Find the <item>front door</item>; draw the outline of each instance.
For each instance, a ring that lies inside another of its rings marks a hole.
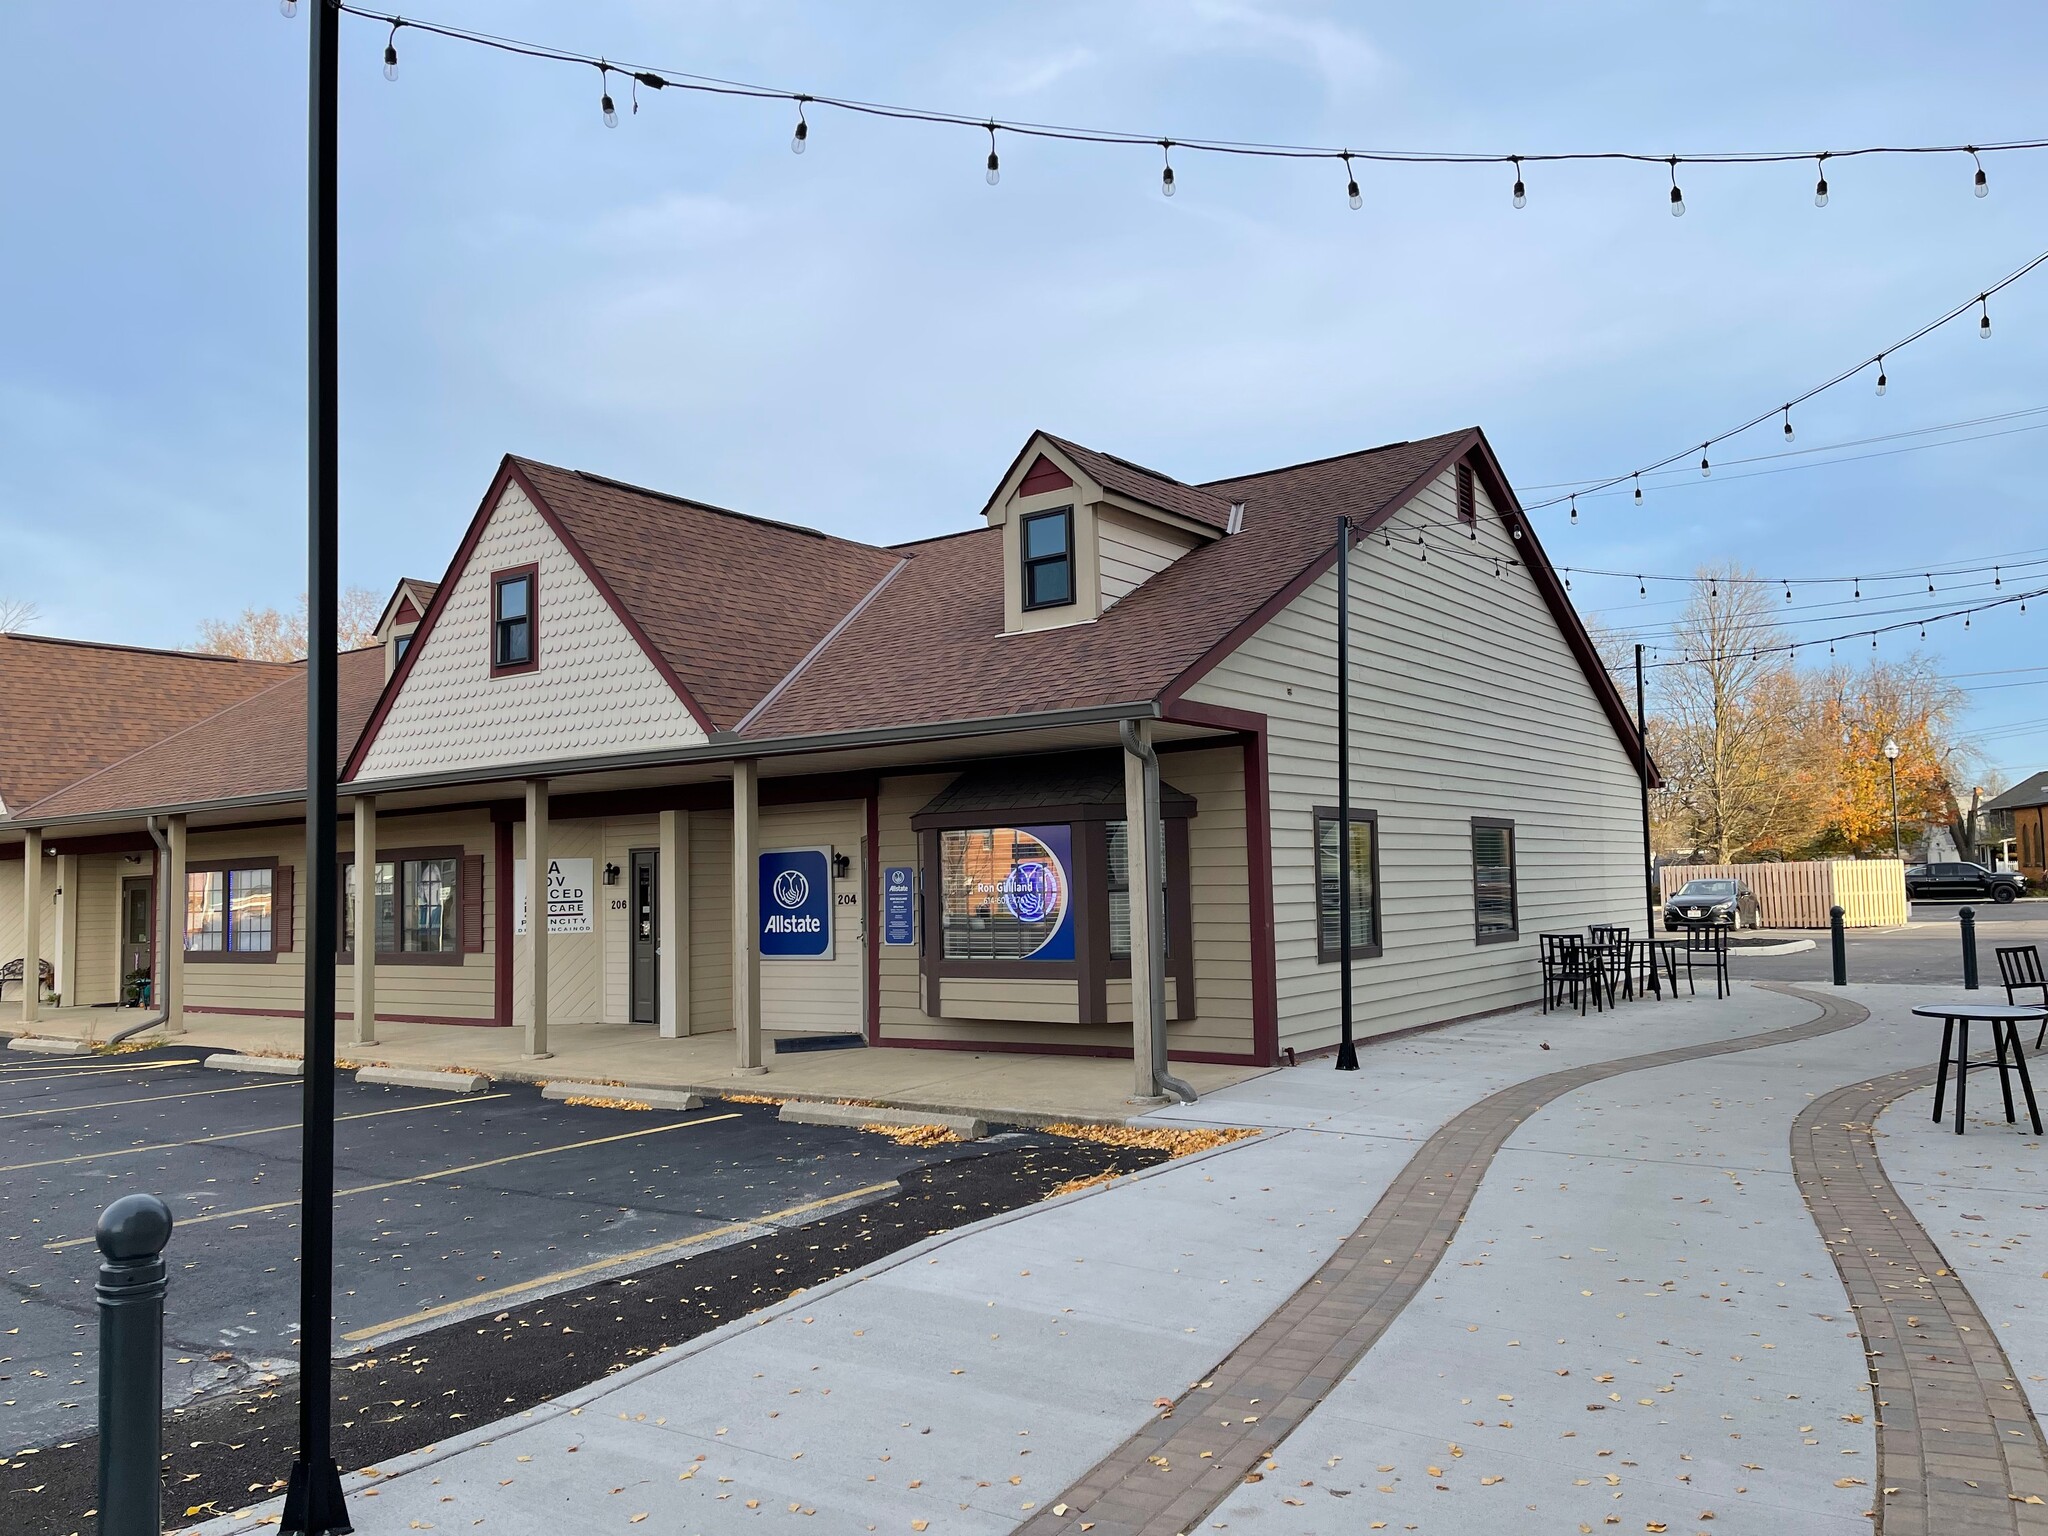
[[[658,850],[640,849],[630,853],[630,1020],[637,1024],[655,1024],[658,1016]]]
[[[128,877],[123,879],[121,889],[121,945],[120,952],[122,995],[125,1002],[127,979],[138,972],[147,973],[152,969],[154,915],[153,880],[147,877]]]

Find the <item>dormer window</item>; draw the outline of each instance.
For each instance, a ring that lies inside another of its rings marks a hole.
[[[536,601],[537,597],[537,567],[529,566],[492,575],[492,675],[529,671],[537,665]]]
[[[412,642],[413,632],[410,631],[396,635],[393,642],[393,663],[402,662]]]
[[[1023,578],[1022,606],[1026,611],[1075,603],[1073,511],[1069,506],[1023,516],[1019,525]]]

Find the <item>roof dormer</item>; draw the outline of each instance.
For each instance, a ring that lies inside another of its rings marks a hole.
[[[407,578],[400,581],[381,613],[374,631],[374,640],[385,650],[385,675],[388,679],[405,654],[437,587],[435,582]]]
[[[1041,432],[1033,434],[983,511],[990,524],[1002,528],[1005,631],[1020,632],[1091,622],[1150,577],[1193,548],[1234,529],[1239,514],[1225,498]]]

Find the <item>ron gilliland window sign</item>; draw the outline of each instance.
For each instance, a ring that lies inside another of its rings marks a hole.
[[[942,952],[948,960],[1073,961],[1076,956],[1071,873],[1071,826],[1055,825],[940,831]]]
[[[763,959],[829,959],[833,957],[831,849],[825,847],[763,851],[759,856],[759,952]]]

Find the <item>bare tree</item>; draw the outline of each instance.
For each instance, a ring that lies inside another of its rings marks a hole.
[[[18,633],[41,617],[41,611],[38,605],[31,600],[0,597],[0,634]]]
[[[1804,788],[1796,748],[1804,711],[1798,679],[1786,656],[1777,650],[1784,642],[1765,589],[1750,572],[1732,566],[1698,571],[1688,605],[1673,628],[1681,664],[1659,668],[1659,714],[1652,731],[1652,749],[1666,780],[1658,799],[1669,838],[1729,863],[1739,854],[1778,849],[1803,820]]]
[[[199,630],[197,649],[206,652],[262,661],[295,661],[303,658],[307,650],[308,599],[302,592],[295,610],[288,614],[274,608],[246,608],[234,619],[203,621]],[[354,585],[339,593],[337,637],[341,650],[354,649],[370,643],[382,605],[375,593]]]

